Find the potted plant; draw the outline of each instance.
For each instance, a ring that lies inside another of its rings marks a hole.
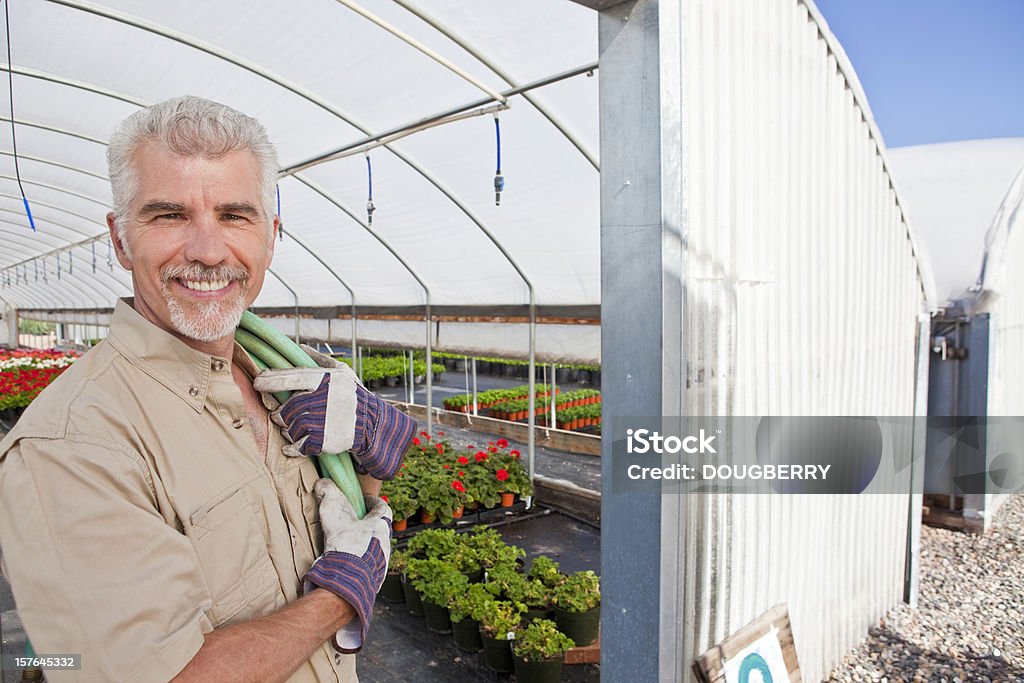
[[[553,589],[565,580],[566,576],[559,570],[559,563],[546,556],[542,555],[535,558],[528,573],[529,578],[539,581],[549,588]]]
[[[560,679],[565,652],[576,645],[572,639],[559,631],[555,623],[547,619],[538,619],[529,623],[518,636],[513,646],[515,678],[520,683],[557,683]]]
[[[424,512],[446,524],[451,523],[454,519],[453,514],[457,509],[462,508],[468,499],[465,492],[465,486],[455,472],[454,476],[450,469],[436,468],[432,471],[427,473],[421,478],[417,494],[417,498]]]
[[[591,569],[570,574],[564,581],[555,588],[553,595],[555,621],[561,631],[570,637],[579,645],[588,645],[596,640],[599,632],[600,610],[600,593],[599,578]]]
[[[413,496],[412,488],[402,479],[396,478],[385,482],[381,488],[380,497],[391,507],[393,514],[392,530],[396,532],[405,531],[409,519],[419,509],[419,503]]]
[[[466,575],[470,582],[483,578],[477,552],[468,544],[466,539],[452,529],[429,529],[421,531],[408,541],[405,549],[410,555],[421,558],[435,558],[443,561],[461,573]]]
[[[469,580],[462,572],[442,559],[430,558],[422,565],[417,577],[413,582],[422,599],[427,628],[433,632],[445,634],[452,633],[448,605],[453,596],[465,593],[469,587]]]
[[[511,643],[520,624],[522,610],[520,606],[508,601],[495,600],[486,604],[480,614],[480,632],[484,650],[485,665],[499,673],[511,673],[514,668],[512,658]]]
[[[503,572],[499,576],[499,580],[502,585],[502,591],[505,598],[523,607],[525,621],[541,618],[549,618],[551,614],[551,591],[540,582],[526,577],[516,572]]]
[[[483,569],[490,570],[495,567],[505,565],[515,568],[520,558],[525,557],[525,551],[520,547],[506,543],[499,533],[494,529],[490,528],[486,529],[478,528],[471,533],[464,536],[464,543],[474,554]]]
[[[401,576],[401,583],[408,611],[415,616],[425,616],[421,597],[415,586],[415,581],[422,577],[429,569],[426,559],[409,556],[405,571]]]
[[[496,597],[486,584],[475,583],[470,585],[466,591],[453,597],[448,604],[454,642],[460,649],[473,652],[481,650],[483,646],[479,632],[480,618],[486,608],[488,603],[494,601]]]
[[[393,550],[389,561],[387,574],[383,583],[378,593],[381,598],[390,603],[401,603],[405,601],[405,597],[401,582],[401,576],[404,572],[407,566],[407,556],[401,551]]]

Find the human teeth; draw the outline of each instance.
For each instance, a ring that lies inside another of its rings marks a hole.
[[[216,291],[225,288],[228,284],[228,280],[208,281],[186,281],[188,280],[182,282],[188,289],[199,291]]]

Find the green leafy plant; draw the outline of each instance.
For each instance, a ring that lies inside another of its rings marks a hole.
[[[467,591],[452,597],[448,604],[451,619],[455,624],[467,618],[474,621],[480,621],[481,616],[487,608],[489,603],[497,599],[495,593],[485,584],[469,584]]]
[[[519,627],[523,610],[521,605],[517,605],[509,601],[495,600],[486,604],[480,613],[480,629],[483,634],[499,640],[507,640],[514,639],[515,633]]]
[[[417,567],[416,578],[412,580],[414,586],[424,599],[441,606],[447,606],[452,597],[465,593],[470,585],[467,577],[457,569],[443,560],[436,558],[430,558],[425,560],[412,560],[423,563]]]
[[[409,558],[403,551],[397,550],[393,550],[388,564],[388,573],[397,574],[405,573],[408,565]]]
[[[482,567],[489,569],[498,566],[506,566],[514,571],[518,558],[525,557],[525,551],[520,547],[506,543],[499,533],[494,529],[486,529],[478,528],[464,537],[465,543],[474,553]]]
[[[559,569],[559,563],[546,556],[542,555],[535,558],[528,573],[529,578],[539,581],[549,588],[554,588],[564,581],[566,577]]]
[[[413,489],[404,479],[397,477],[384,483],[381,488],[381,498],[387,502],[393,511],[395,520],[407,519],[416,513],[420,506],[419,501],[415,498]]]
[[[555,623],[547,619],[535,619],[517,636],[513,649],[514,655],[528,661],[536,662],[557,660],[563,658],[565,653],[575,645],[572,639],[559,631]]]
[[[553,601],[556,606],[568,612],[583,613],[600,605],[600,589],[599,578],[591,569],[572,573],[559,585],[555,589],[553,595]]]

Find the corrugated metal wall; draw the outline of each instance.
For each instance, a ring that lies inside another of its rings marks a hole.
[[[914,415],[917,319],[924,306],[924,292],[912,244],[884,166],[870,118],[853,93],[859,92],[819,29],[817,10],[795,0],[687,0],[685,69],[688,104],[687,318],[689,322],[686,413],[703,415]],[[680,653],[686,662],[780,601],[789,603],[804,680],[821,680],[847,649],[867,635],[867,627],[902,598],[907,528],[908,496],[688,495],[683,566],[679,566],[687,625]]]

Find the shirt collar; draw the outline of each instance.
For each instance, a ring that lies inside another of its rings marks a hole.
[[[111,318],[110,332],[106,340],[127,360],[181,398],[197,412],[202,411],[208,393],[212,366],[217,363],[229,363],[227,359],[204,353],[190,347],[178,338],[147,320],[134,309],[132,297],[118,300]],[[245,352],[236,343],[234,351],[235,361],[239,363],[239,356]]]

